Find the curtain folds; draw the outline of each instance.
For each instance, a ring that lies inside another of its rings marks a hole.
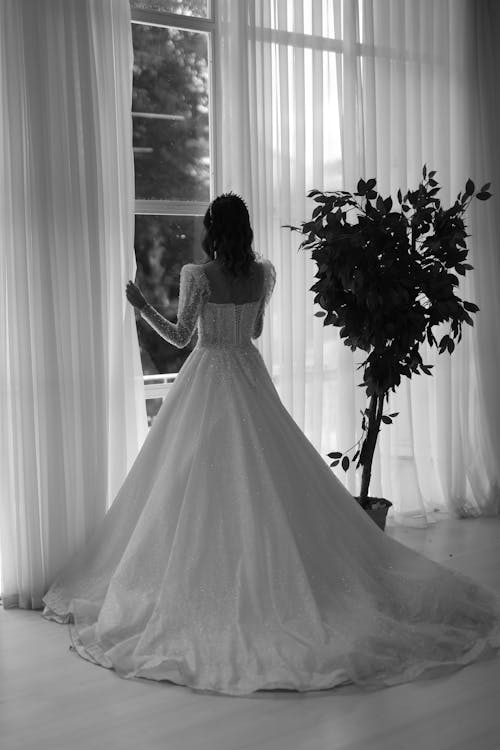
[[[384,195],[418,185],[423,164],[438,171],[443,201],[452,201],[470,175],[479,184],[497,178],[498,166],[491,156],[498,103],[495,93],[497,11],[489,0],[284,0],[219,0],[219,113],[221,153],[218,190],[232,189],[246,196],[253,216],[256,247],[276,264],[278,279],[261,348],[284,403],[321,453],[349,448],[360,436],[360,410],[366,406],[357,368],[363,353],[349,351],[339,339],[337,329],[325,328],[314,316],[311,291],[315,267],[298,247],[299,238],[282,225],[299,223],[311,214],[313,203],[304,197],[309,189],[354,189],[359,177],[377,177],[379,189]],[[496,289],[500,276],[495,238],[498,212],[494,200],[474,206],[470,218],[473,273],[462,283],[461,296],[480,305],[476,328],[465,327],[463,338],[452,357],[424,348],[424,361],[434,365],[434,377],[420,376],[404,383],[391,399],[390,410],[401,412],[393,425],[382,430],[374,462],[370,494],[388,497],[393,503],[387,522],[425,527],[436,519],[435,510],[464,517],[500,512],[499,470],[494,457],[500,452],[499,401],[493,383],[500,364],[500,346],[491,340],[498,315]],[[359,491],[359,479],[353,471],[337,473],[352,493]]]
[[[500,32],[500,5],[494,0],[475,0],[468,20],[473,37],[471,68],[472,72],[471,97],[472,125],[471,152],[477,174],[492,181],[493,198],[485,205],[475,204],[471,213],[470,229],[476,251],[474,256],[476,295],[481,311],[477,316],[476,335],[474,339],[474,354],[469,364],[475,375],[474,417],[470,451],[477,456],[472,480],[480,493],[488,500],[487,506],[490,513],[500,512],[500,404],[498,381],[500,358],[500,338],[498,334],[498,322],[500,318],[500,297],[498,291],[500,280],[500,211],[499,206],[500,184],[500,150],[498,146],[498,123],[500,119],[500,100],[498,96],[498,72],[500,68],[500,49],[498,43]]]
[[[124,297],[125,280],[134,277],[133,228],[133,165],[130,109],[132,52],[128,0],[5,0],[0,6],[0,338],[0,509],[1,589],[3,606],[39,607],[47,584],[104,516],[138,451],[147,430],[142,375],[134,316]],[[360,176],[376,176],[384,194],[416,185],[424,162],[438,171],[444,202],[452,199],[468,178],[500,185],[500,152],[496,146],[499,9],[492,0],[232,0],[218,0],[216,59],[218,191],[233,189],[247,198],[254,222],[256,248],[276,264],[278,280],[260,347],[285,405],[321,453],[346,449],[357,441],[365,392],[358,387],[361,353],[350,353],[333,329],[313,316],[314,263],[298,248],[299,237],[283,226],[306,220],[313,206],[305,196],[309,189],[352,189]],[[390,409],[401,412],[394,425],[383,430],[375,458],[371,494],[387,496],[394,504],[387,522],[424,526],[435,520],[435,509],[465,517],[500,512],[500,401],[496,384],[500,362],[499,309],[498,197],[473,206],[470,217],[473,272],[462,284],[462,297],[478,302],[480,313],[451,358],[424,349],[426,361],[435,365],[433,377],[421,376],[405,383],[391,399]],[[359,479],[352,471],[338,474],[352,493],[357,492]]]
[[[0,238],[0,543],[2,554],[2,601],[4,607],[39,608],[48,583],[104,515],[147,433],[142,377],[134,317],[124,297],[125,280],[134,276],[133,229],[133,166],[130,110],[132,51],[128,0],[7,0],[0,5],[0,87],[2,106],[0,117],[0,191],[2,231]]]

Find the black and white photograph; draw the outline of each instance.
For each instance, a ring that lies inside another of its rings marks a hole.
[[[0,0],[0,748],[7,750],[494,750],[500,749],[500,145],[500,2],[496,0]]]

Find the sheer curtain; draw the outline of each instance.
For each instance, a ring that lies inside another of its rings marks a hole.
[[[133,314],[123,295],[126,279],[134,277],[133,228],[133,169],[130,108],[132,51],[128,0],[6,0],[0,6],[0,87],[2,106],[0,117],[0,197],[2,228],[0,241],[0,544],[2,556],[2,601],[4,607],[40,608],[42,596],[54,575],[103,517],[138,450],[146,431],[142,375]]]
[[[471,109],[473,116],[471,147],[475,169],[481,175],[488,175],[492,181],[493,198],[488,202],[485,210],[479,204],[473,207],[470,228],[476,250],[474,278],[477,300],[481,310],[478,317],[471,364],[474,368],[476,390],[474,397],[477,407],[475,411],[474,431],[471,435],[471,449],[480,459],[475,462],[475,483],[480,485],[483,495],[489,499],[488,510],[493,513],[500,511],[500,398],[498,385],[500,365],[500,338],[497,333],[500,319],[500,209],[499,205],[500,183],[500,149],[498,145],[498,123],[500,119],[500,100],[498,96],[498,72],[500,68],[500,7],[496,0],[477,0],[472,4],[469,21],[473,36],[471,68]]]
[[[219,45],[220,137],[219,189],[233,189],[247,196],[253,215],[257,247],[277,265],[278,281],[261,347],[284,403],[321,453],[349,448],[359,438],[360,410],[365,407],[364,390],[357,387],[363,353],[347,350],[333,328],[324,329],[314,314],[310,290],[315,267],[298,247],[298,238],[281,225],[296,224],[310,215],[313,204],[304,198],[308,189],[354,189],[359,177],[377,177],[379,190],[386,194],[418,184],[423,163],[438,171],[443,201],[452,200],[470,175],[480,184],[496,177],[495,166],[486,156],[479,158],[474,142],[486,148],[485,131],[479,132],[476,112],[477,54],[482,55],[483,36],[495,33],[490,25],[476,22],[486,5],[463,0],[306,0],[219,0]],[[467,328],[452,358],[424,349],[424,361],[435,365],[433,377],[421,376],[404,383],[391,401],[390,410],[401,412],[394,425],[382,431],[374,463],[370,494],[387,496],[393,503],[387,522],[423,526],[436,520],[435,510],[466,516],[499,512],[498,468],[493,457],[499,453],[498,402],[492,383],[500,363],[499,344],[490,340],[492,320],[498,320],[496,296],[491,288],[499,282],[494,233],[495,204],[491,201],[475,207],[469,218],[474,228],[472,263],[479,267],[462,285],[461,295],[480,304],[476,329]],[[492,73],[479,91],[483,109],[483,129],[490,120],[487,102],[494,90]],[[352,493],[358,492],[359,480],[354,471],[337,473]]]

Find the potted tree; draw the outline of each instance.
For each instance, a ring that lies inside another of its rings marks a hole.
[[[487,200],[490,196],[488,182],[477,192],[471,178],[449,208],[443,208],[437,194],[441,188],[435,178],[436,171],[428,171],[424,165],[419,187],[404,194],[398,189],[396,208],[391,197],[384,198],[376,191],[376,179],[359,179],[356,192],[343,191],[323,192],[313,189],[308,195],[317,203],[310,220],[290,229],[306,235],[299,246],[310,252],[317,265],[316,282],[311,288],[315,295],[314,300],[323,309],[314,315],[323,317],[323,324],[340,327],[340,336],[353,352],[359,348],[369,355],[357,368],[363,370],[362,387],[366,388],[367,406],[361,413],[361,437],[349,450],[329,452],[332,468],[340,463],[346,473],[352,463],[362,469],[360,493],[356,499],[383,530],[390,502],[386,499],[370,497],[369,492],[373,457],[382,423],[390,425],[398,413],[384,413],[384,404],[400,384],[402,377],[431,373],[432,365],[424,363],[418,350],[424,341],[451,355],[462,336],[462,323],[473,325],[472,315],[480,309],[476,304],[462,300],[456,293],[460,278],[473,268],[468,262],[467,234],[464,216],[472,199]],[[449,332],[436,339],[435,328],[444,324],[449,324]]]

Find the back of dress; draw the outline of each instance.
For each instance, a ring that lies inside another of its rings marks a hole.
[[[185,264],[181,270],[177,324],[167,320],[148,304],[140,310],[142,317],[165,339],[179,348],[184,347],[191,339],[197,324],[199,333],[198,347],[238,348],[251,346],[251,340],[259,337],[262,331],[264,312],[273,290],[276,276],[273,264],[268,259],[259,259],[256,264],[262,271],[262,283],[260,287],[260,296],[253,301],[243,302],[221,302],[221,287],[215,290],[207,272],[207,265]]]
[[[206,300],[201,309],[198,323],[199,345],[203,347],[242,348],[251,345],[252,338],[257,338],[262,331],[263,316],[265,307],[274,287],[275,277],[274,267],[269,261],[263,260],[258,262],[261,272],[260,295],[241,293],[235,296],[241,298],[251,296],[255,298],[244,302],[220,301],[215,300],[227,298],[230,294],[214,290],[207,269],[202,266],[195,266],[195,273],[199,275],[199,284],[206,287]]]

